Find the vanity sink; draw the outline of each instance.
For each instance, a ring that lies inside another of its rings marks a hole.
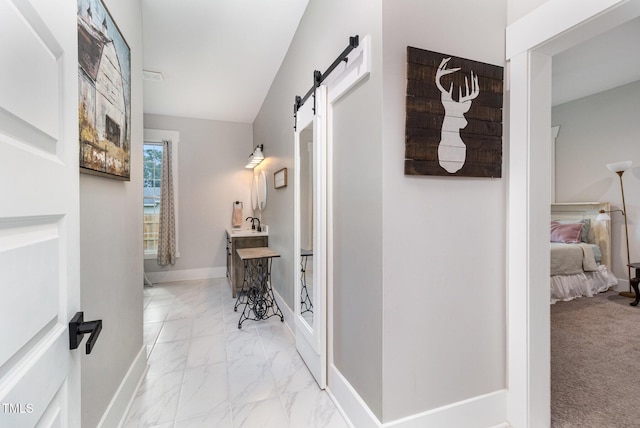
[[[248,236],[268,236],[268,228],[265,224],[265,226],[262,226],[261,231],[259,232],[255,229],[228,229],[229,235],[237,237]]]

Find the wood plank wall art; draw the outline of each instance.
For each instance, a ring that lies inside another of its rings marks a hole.
[[[503,95],[503,67],[411,47],[407,47],[407,74],[405,152],[405,175],[426,175],[501,178],[502,166],[502,117]]]

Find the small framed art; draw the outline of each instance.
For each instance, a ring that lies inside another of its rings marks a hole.
[[[279,189],[277,188],[282,188],[287,186],[287,168],[283,168],[273,173],[275,174],[274,175],[274,188]]]

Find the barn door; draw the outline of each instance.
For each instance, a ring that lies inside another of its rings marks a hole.
[[[80,427],[80,352],[83,348],[69,351],[68,322],[79,308],[79,210],[77,87],[77,38],[76,1],[0,0],[0,367],[0,427]]]
[[[294,154],[295,163],[294,174],[295,191],[294,196],[294,252],[295,256],[294,271],[295,302],[294,313],[296,348],[314,377],[320,388],[325,389],[327,380],[327,351],[326,336],[327,332],[326,315],[327,311],[326,298],[326,245],[327,241],[326,176],[326,86],[320,85],[314,90],[314,99],[301,106],[297,112]]]

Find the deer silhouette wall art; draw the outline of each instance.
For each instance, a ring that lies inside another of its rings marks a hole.
[[[465,90],[464,95],[461,86],[459,90],[458,102],[454,100],[452,95],[454,86],[452,82],[448,90],[443,87],[440,81],[441,77],[445,75],[457,72],[461,68],[446,69],[447,65],[451,57],[442,60],[437,70],[435,78],[436,85],[441,93],[441,101],[445,111],[445,116],[442,124],[441,133],[441,139],[438,148],[438,159],[440,166],[450,173],[455,173],[463,167],[466,157],[466,146],[460,135],[460,130],[465,128],[468,123],[464,116],[469,110],[473,101],[479,94],[478,76],[471,71],[471,88],[470,90],[468,78],[465,75]]]
[[[404,175],[424,175],[501,178],[502,164],[502,139],[503,67],[407,46],[407,73]]]

